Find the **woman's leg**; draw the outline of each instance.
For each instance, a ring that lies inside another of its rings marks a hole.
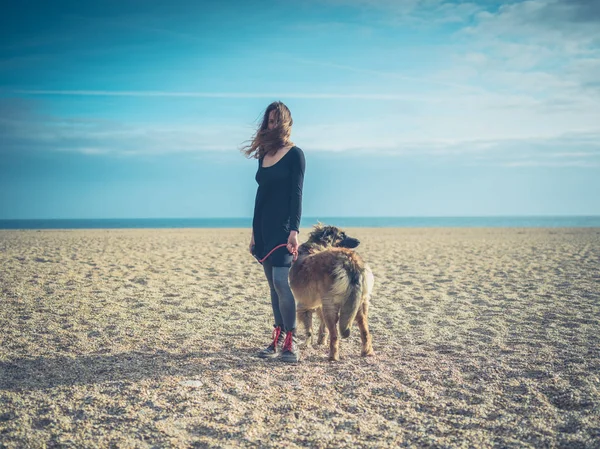
[[[272,267],[272,280],[276,294],[278,298],[278,309],[280,312],[285,331],[291,331],[296,329],[296,303],[288,281],[289,267]]]
[[[269,285],[270,291],[271,301],[274,318],[275,322],[274,321],[275,326],[284,327],[284,323],[280,309],[280,300],[276,288],[274,284],[273,273],[273,268],[267,259],[263,264],[263,268]]]
[[[300,352],[297,344],[296,333],[296,308],[295,299],[289,285],[288,276],[290,267],[273,267],[273,281],[275,289],[279,298],[279,307],[283,320],[284,327],[286,335],[282,350],[281,360],[285,362],[295,363],[300,360]]]
[[[273,267],[265,261],[263,265],[264,270],[270,289],[271,301],[275,323],[272,336],[273,340],[271,344],[257,354],[259,358],[273,358],[278,356],[281,352],[285,337],[285,334],[283,330],[284,324],[281,314],[279,304],[279,297],[274,285],[273,272]]]

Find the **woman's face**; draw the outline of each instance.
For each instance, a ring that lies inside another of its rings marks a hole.
[[[268,124],[267,129],[270,130],[274,129],[277,125],[277,111],[273,110],[269,112]]]

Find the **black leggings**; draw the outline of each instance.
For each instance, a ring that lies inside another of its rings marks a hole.
[[[288,267],[272,266],[268,259],[263,264],[264,271],[270,287],[271,302],[276,326],[281,326],[285,332],[290,331],[296,328],[296,306],[294,297],[289,285],[288,276],[290,268]]]

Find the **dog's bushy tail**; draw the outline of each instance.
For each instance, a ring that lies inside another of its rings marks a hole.
[[[340,312],[339,327],[342,338],[348,338],[350,335],[352,325],[355,319],[362,301],[364,282],[362,270],[353,264],[346,267],[346,271],[348,278],[347,300],[342,304]]]

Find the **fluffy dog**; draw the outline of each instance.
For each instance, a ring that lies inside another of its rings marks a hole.
[[[369,267],[353,249],[360,243],[357,239],[350,237],[342,230],[334,226],[324,226],[318,223],[310,234],[307,242],[299,246],[297,259],[292,265],[289,275],[290,285],[296,301],[298,321],[302,323],[306,331],[307,343],[312,343],[312,313],[317,311],[321,319],[318,344],[322,342],[326,334],[325,325],[329,332],[330,340],[329,361],[339,361],[339,342],[337,328],[338,322],[342,338],[349,337],[352,323],[356,320],[361,332],[362,347],[361,356],[369,356],[374,354],[368,323],[368,308],[374,281],[373,275]]]

